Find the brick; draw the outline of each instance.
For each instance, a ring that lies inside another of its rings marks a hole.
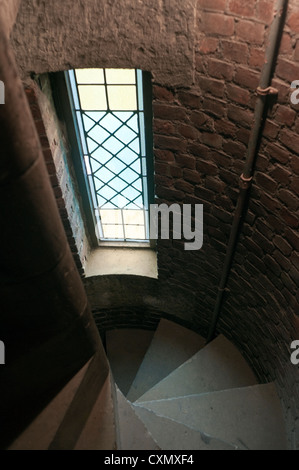
[[[296,113],[294,110],[289,107],[279,105],[277,108],[275,115],[275,120],[279,123],[291,127],[295,121]]]
[[[249,63],[250,66],[259,69],[257,70],[261,70],[264,64],[265,60],[265,51],[256,47],[251,47]]]
[[[232,36],[234,33],[234,20],[232,17],[217,13],[202,13],[202,24],[201,26],[206,33],[207,34],[215,34],[223,36]]]
[[[231,81],[233,77],[234,73],[234,66],[230,63],[216,59],[209,59],[207,64],[208,66],[208,71],[209,75],[215,78],[229,80],[227,81]]]
[[[287,25],[291,28],[292,32],[299,33],[299,13],[297,10],[296,12],[292,12],[289,17],[287,21]]]
[[[295,177],[295,175],[292,180],[292,182],[290,186],[290,190],[292,190],[295,194],[299,195],[299,177]]]
[[[189,92],[183,92],[183,91],[178,94],[179,101],[183,104],[183,105],[188,107],[197,109],[200,107],[201,101],[201,97],[197,94],[196,94]]]
[[[296,153],[298,153],[299,143],[299,136],[298,134],[287,129],[283,129],[280,133],[279,137],[281,142],[288,148]]]
[[[189,125],[183,124],[182,124],[178,126],[178,130],[179,134],[188,139],[192,139],[194,140],[198,138],[198,133],[197,129]]]
[[[272,121],[268,119],[267,119],[265,124],[263,132],[264,136],[270,139],[275,139],[277,136],[280,129],[280,127]]]
[[[173,201],[178,202],[183,200],[184,198],[184,192],[179,190],[168,188],[158,187],[156,191],[158,196],[159,197],[164,199],[168,201]]]
[[[225,86],[223,81],[218,80],[205,77],[199,77],[198,81],[202,92],[209,93],[214,96],[220,98],[222,98],[224,94],[224,90]]]
[[[222,181],[218,179],[213,177],[207,176],[205,181],[206,187],[207,189],[220,193],[224,191],[226,187],[226,184]],[[223,207],[222,205],[221,207]]]
[[[199,172],[194,170],[186,169],[184,169],[183,174],[184,177],[186,181],[193,183],[200,183],[201,181],[201,176]]]
[[[239,43],[235,41],[222,40],[221,44],[222,48],[222,52],[224,60],[229,60],[235,63],[246,64],[248,60],[249,56],[249,50],[248,45],[243,43]]]
[[[295,173],[299,175],[299,157],[296,155],[292,155],[291,157],[291,161],[290,163],[291,167],[294,172]]]
[[[223,150],[229,155],[240,158],[243,158],[246,152],[246,147],[242,144],[238,142],[234,141],[228,141],[223,144]]]
[[[216,165],[209,161],[202,160],[198,160],[196,163],[196,168],[199,173],[204,174],[211,175],[209,176],[214,175],[214,176],[218,174],[218,169]]]
[[[218,117],[223,117],[226,113],[226,103],[215,98],[205,98],[203,102],[203,106],[202,107],[205,112],[210,113],[215,116]]]
[[[189,194],[193,194],[194,188],[194,186],[188,182],[183,180],[177,180],[174,185],[176,189],[183,191],[185,193]]]
[[[257,87],[259,83],[259,80],[260,74],[253,70],[243,67],[238,67],[235,76],[234,81],[238,84],[251,90],[256,90]]]
[[[267,191],[274,194],[277,188],[277,182],[274,180],[269,176],[263,173],[257,172],[256,171],[255,177],[257,184]]]
[[[210,155],[211,161],[213,161],[217,166],[221,166],[225,168],[226,169],[230,167],[231,163],[231,158],[225,154],[221,152],[215,151],[216,152],[211,152],[211,157]]]
[[[173,102],[174,100],[174,96],[173,92],[169,89],[161,86],[155,85],[153,87],[153,97],[158,100],[168,102]]]
[[[214,201],[215,197],[215,193],[214,192],[209,190],[202,186],[199,186],[194,189],[194,194],[198,197],[204,201],[208,201],[210,202]]]
[[[208,146],[216,148],[218,148],[218,149],[222,147],[222,137],[216,134],[206,133],[202,133],[201,136],[201,142]]]
[[[183,140],[176,137],[169,136],[155,135],[154,138],[154,143],[155,147],[172,151],[185,151],[187,146],[186,142]]]
[[[214,124],[216,132],[223,135],[223,136],[230,137],[235,137],[237,132],[237,128],[236,125],[224,119],[217,119]]]
[[[294,228],[298,228],[299,224],[299,221],[298,216],[297,216],[292,213],[287,209],[286,208],[282,208],[280,212],[280,217],[289,227]]]
[[[242,105],[248,105],[250,98],[250,93],[246,90],[240,87],[233,84],[228,84],[227,87],[227,94],[229,99],[238,103]]]
[[[173,162],[174,160],[174,155],[171,151],[165,150],[155,149],[155,158],[158,160],[170,162]]]
[[[292,248],[286,240],[282,237],[278,235],[276,235],[273,240],[274,245],[281,251],[284,255],[289,256],[292,250]]]
[[[291,229],[292,228],[287,227],[285,231],[285,237],[286,239],[295,250],[299,251],[299,235],[297,231],[296,232]]]
[[[288,82],[298,79],[299,75],[299,65],[292,62],[283,58],[279,58],[278,63],[276,68],[276,72],[277,76]]]
[[[255,5],[253,2],[252,4],[246,0],[230,0],[229,3],[228,7],[230,12],[240,16],[246,17],[250,17],[254,16],[255,9]]]
[[[153,123],[153,130],[155,133],[168,135],[171,134],[173,134],[172,135],[176,133],[176,130],[174,125],[172,122],[158,119],[155,119]]]
[[[257,5],[257,18],[267,24],[271,24],[274,16],[273,7],[273,1],[271,0],[259,0],[258,4]]]
[[[208,117],[208,116],[203,113],[199,111],[192,111],[191,116],[190,114],[190,119],[195,126],[200,129],[201,129],[202,125],[207,121]]]
[[[210,54],[216,52],[217,48],[218,48],[219,42],[218,38],[208,37],[206,37],[201,40],[199,50],[201,54]]]
[[[281,189],[278,193],[278,196],[280,200],[286,204],[288,208],[292,210],[296,210],[298,208],[299,204],[299,199],[290,191],[285,189]]]
[[[226,0],[213,0],[212,4],[211,1],[212,0],[199,0],[198,4],[199,4],[200,7],[209,9],[214,10],[218,10],[222,11],[225,10],[226,2]]]
[[[290,180],[292,173],[288,170],[280,165],[276,165],[276,166],[269,174],[273,179],[282,185],[287,186],[289,185]]]
[[[196,159],[193,157],[189,155],[185,155],[177,154],[175,158],[176,158],[176,162],[179,163],[177,164],[183,168],[195,169],[196,165]]]
[[[186,116],[186,112],[184,108],[177,106],[173,106],[165,104],[154,103],[153,106],[153,113],[155,118],[157,118],[169,120],[184,120]]]
[[[290,154],[282,147],[276,144],[271,143],[267,145],[266,150],[270,157],[281,163],[287,163],[290,157]]]
[[[265,28],[263,24],[257,23],[253,21],[243,20],[240,19],[236,26],[236,35],[241,39],[251,44],[255,44],[262,45],[264,41],[264,36]]]
[[[231,103],[228,107],[228,117],[233,121],[239,124],[240,125],[247,127],[251,127],[253,119],[253,115],[251,111],[247,109],[244,109],[232,104]]]

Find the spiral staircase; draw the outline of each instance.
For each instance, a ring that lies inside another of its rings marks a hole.
[[[168,320],[162,319],[155,332],[146,330],[132,329],[111,330],[106,333],[106,347],[110,368],[109,375],[102,379],[97,354],[78,372],[20,436],[10,445],[9,450],[39,450],[43,449],[66,450],[225,450],[283,450],[288,448],[281,405],[273,383],[259,384],[249,366],[233,344],[221,335],[206,345],[204,339],[194,332]]]

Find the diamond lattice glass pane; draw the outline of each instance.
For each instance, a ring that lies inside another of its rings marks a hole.
[[[137,240],[144,240],[145,238],[145,230],[144,226],[125,225],[124,227],[125,229],[125,235],[126,239]]]
[[[85,114],[82,115],[84,126],[85,131],[88,132],[95,124],[96,123]]]
[[[126,165],[121,161],[116,158],[113,158],[108,164],[107,166],[110,170],[116,174],[118,174],[126,168]]]
[[[102,167],[97,173],[96,176],[104,182],[104,183],[108,183],[115,175],[108,169],[106,167]]]
[[[98,125],[96,125],[87,135],[100,144],[108,138],[110,134],[105,130]]]
[[[112,86],[107,86],[108,100],[110,110],[136,110],[137,108],[136,90],[135,86],[125,85],[110,85]]]
[[[141,192],[142,190],[142,184],[141,179],[139,179],[133,183],[133,187],[139,191]]]
[[[112,113],[107,113],[105,117],[102,119],[100,123],[102,127],[103,127],[111,133],[111,134],[115,132],[122,124]]]
[[[106,80],[108,84],[135,84],[136,81],[135,70],[131,69],[106,69]]]
[[[107,110],[107,103],[106,96],[105,87],[101,85],[79,85],[78,88],[81,106],[83,110],[97,111],[98,110]]]
[[[109,161],[112,157],[111,153],[110,153],[103,148],[101,147],[100,146],[97,150],[92,153],[92,157],[97,160],[102,164],[104,164]]]
[[[138,137],[131,143],[130,143],[129,147],[133,150],[138,154],[139,154],[140,150],[139,139]]]
[[[111,198],[111,203],[113,203],[116,207],[121,208],[123,208],[127,206],[130,201],[121,194],[119,194],[113,198]]]
[[[114,112],[113,115],[115,116],[124,123],[126,123],[133,115],[134,117],[134,113],[131,112],[127,112],[123,111],[121,112]]]
[[[118,177],[116,178],[110,182],[109,181],[109,186],[110,186],[118,192],[121,192],[126,186],[127,188],[127,183],[119,178]]]
[[[104,237],[110,239],[124,239],[124,235],[123,226],[121,225],[102,225]]]
[[[123,149],[118,155],[118,159],[119,157],[125,164],[129,165],[136,160],[136,154],[132,152],[132,151],[127,148]]]
[[[134,181],[138,178],[138,175],[133,171],[130,168],[126,168],[119,176],[125,180],[129,183],[132,183]]]
[[[89,138],[87,138],[86,141],[87,141],[88,149],[89,153],[92,153],[98,146],[98,144],[91,139]]]
[[[115,197],[116,193],[113,189],[106,185],[104,187],[103,185],[101,189],[100,190],[100,196],[101,196],[107,200],[105,201],[108,201]]]
[[[92,158],[90,158],[90,165],[93,173],[95,173],[100,169],[102,165],[96,160]]]
[[[104,143],[103,144],[104,147],[114,155],[118,153],[124,146],[122,143],[112,136]]]
[[[140,193],[132,187],[128,187],[122,192],[123,196],[124,196],[128,199],[132,201],[133,200],[137,197]]]
[[[130,168],[134,170],[139,174],[141,173],[141,170],[140,159],[137,159],[135,162],[130,165]]]
[[[100,209],[100,214],[101,220],[103,224],[122,224],[122,218],[121,209]]]
[[[75,73],[76,73],[76,76],[78,84],[104,84],[104,76],[103,69],[96,69],[89,68],[87,69],[77,69]]]
[[[115,134],[116,137],[126,144],[128,144],[136,137],[136,133],[134,132],[126,126],[122,126]]]
[[[138,126],[138,119],[137,114],[134,114],[132,118],[128,121],[126,122],[127,126],[131,127],[137,134],[139,129]]]

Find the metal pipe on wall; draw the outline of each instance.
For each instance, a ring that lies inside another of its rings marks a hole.
[[[252,181],[255,163],[258,153],[260,141],[265,123],[269,100],[269,96],[279,93],[271,85],[275,67],[283,29],[288,6],[288,0],[278,0],[275,9],[275,15],[270,29],[269,38],[269,44],[266,51],[265,63],[261,75],[259,85],[257,89],[257,97],[254,115],[254,120],[247,151],[246,159],[243,172],[240,178],[240,190],[231,230],[226,254],[211,323],[208,334],[207,342],[209,342],[214,338],[224,299],[224,295],[229,277],[237,243],[238,237],[240,233],[242,222],[247,210],[247,200]]]

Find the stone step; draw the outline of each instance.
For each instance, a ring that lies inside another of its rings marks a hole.
[[[257,384],[257,380],[248,364],[235,346],[222,335],[220,335],[193,356],[147,392],[138,398],[137,402],[163,399],[220,390]]]
[[[119,450],[160,450],[160,448],[142,421],[137,415],[131,405],[118,388],[116,389],[117,401],[117,417],[119,433]]]
[[[229,442],[238,447],[250,450],[287,450],[287,445],[284,421],[280,402],[274,384],[265,384],[188,396],[177,398],[172,398],[140,403],[137,405],[153,411],[158,415],[172,419],[218,439]]]
[[[162,319],[154,335],[151,343],[129,391],[126,397],[131,401],[135,401],[148,390],[192,356],[200,349],[204,346],[205,342],[204,338],[192,331],[168,320]]]
[[[151,434],[159,444],[162,450],[238,450],[237,446],[234,446],[220,440],[212,437],[202,432],[195,430],[190,427],[166,417],[159,416],[152,411],[137,405],[133,404],[135,410],[137,414],[144,423]]]
[[[73,450],[112,450],[117,447],[117,443],[115,419],[115,409],[113,397],[113,387],[114,387],[112,374],[109,373],[91,411],[75,445]]]
[[[74,398],[90,364],[91,358],[70,381],[65,386],[47,406],[43,410],[27,428],[19,436],[8,448],[10,450],[43,450],[48,449],[57,432],[58,429],[65,416],[70,404]]]
[[[106,344],[107,354],[114,379],[122,393],[126,396],[132,383],[143,360],[145,354],[151,342],[154,332],[153,331],[138,329],[114,329],[106,332]]]

